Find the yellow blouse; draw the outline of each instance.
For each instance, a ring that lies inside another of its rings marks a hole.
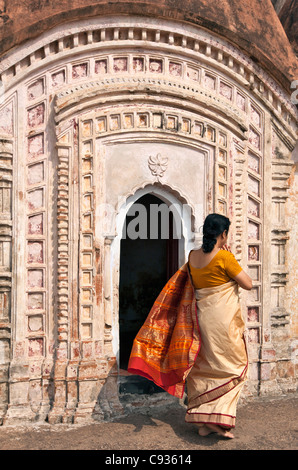
[[[214,287],[225,283],[229,281],[237,275],[243,270],[232,253],[226,250],[221,249],[212,259],[206,267],[202,268],[195,268],[189,263],[190,270],[194,286],[197,289],[208,287]]]

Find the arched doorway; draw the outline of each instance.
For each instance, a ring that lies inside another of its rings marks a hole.
[[[177,220],[166,203],[159,198],[152,194],[145,194],[132,205],[127,213],[120,245],[119,313],[120,334],[119,332],[120,348],[119,364],[120,368],[120,393],[153,393],[161,390],[150,381],[138,376],[130,376],[123,374],[127,367],[132,344],[135,337],[147,316],[153,303],[160,291],[167,281],[175,272],[178,268],[178,252],[179,236],[181,237],[181,231],[177,226]]]

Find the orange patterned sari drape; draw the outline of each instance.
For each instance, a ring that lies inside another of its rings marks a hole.
[[[169,393],[180,398],[183,396],[186,378],[196,359],[200,348],[200,337],[197,316],[197,310],[195,292],[191,280],[187,263],[177,271],[165,285],[153,305],[145,322],[138,333],[133,344],[128,367],[128,371],[145,377],[153,381]]]

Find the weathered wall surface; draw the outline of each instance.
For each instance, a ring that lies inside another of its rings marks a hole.
[[[297,159],[296,164],[292,171],[289,181],[290,190],[287,205],[286,219],[289,221],[289,225],[291,229],[289,236],[287,259],[287,264],[289,280],[288,286],[286,304],[287,310],[291,313],[290,320],[289,336],[291,337],[291,357],[293,365],[291,365],[294,376],[297,376],[298,356],[298,342],[297,338],[298,328],[298,315],[297,306],[298,300],[297,277],[297,273],[296,268],[298,260],[297,257],[297,243],[298,231],[297,214],[298,210],[297,203],[298,186]],[[297,158],[297,149],[295,153]]]
[[[135,0],[106,1],[102,0],[95,2],[88,0],[63,0],[58,2],[34,0],[23,2],[16,0],[2,0],[0,13],[0,51],[3,53],[29,39],[35,38],[51,28],[71,21],[82,20],[98,16],[118,14],[131,16],[136,15],[143,15],[145,10],[148,17],[178,20],[203,27],[217,35],[225,37],[268,70],[275,74],[276,78],[285,83],[297,75],[297,64],[292,50],[270,0],[223,0],[219,3],[215,2],[187,0],[182,4],[180,0],[147,0],[143,1]]]
[[[290,100],[290,91],[240,49],[200,27],[153,17],[124,17],[120,15],[92,18],[58,26],[3,55],[0,71],[5,93],[0,104],[1,211],[0,318],[0,420],[6,423],[26,419],[47,419],[51,422],[76,422],[89,419],[106,419],[112,414],[124,412],[118,392],[120,240],[128,202],[132,203],[147,192],[153,193],[167,203],[189,208],[182,215],[184,241],[179,248],[179,259],[184,262],[190,248],[200,241],[203,219],[211,210],[226,214],[232,219],[231,246],[238,260],[253,278],[254,286],[250,293],[241,292],[241,301],[248,330],[247,336],[251,367],[245,395],[288,393],[296,389],[297,306],[295,284],[295,226],[296,184],[291,157],[297,138],[297,110]]]

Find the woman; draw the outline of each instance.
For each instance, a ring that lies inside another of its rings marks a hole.
[[[252,282],[250,278],[242,269],[226,245],[230,222],[228,218],[217,214],[210,214],[205,220],[203,228],[203,246],[198,250],[193,250],[189,257],[189,266],[193,285],[196,290],[199,328],[201,340],[201,348],[196,360],[187,378],[188,406],[186,421],[197,423],[199,427],[199,434],[204,437],[214,431],[228,438],[234,437],[230,430],[235,425],[236,407],[242,387],[247,375],[247,356],[244,338],[244,324],[241,314],[238,296],[238,286],[248,290],[252,289]]]
[[[210,214],[205,220],[203,228],[203,246],[198,250],[193,250],[190,254],[188,263],[181,267],[168,282],[157,298],[144,324],[135,338],[129,362],[128,371],[148,378],[173,395],[182,398],[187,380],[188,407],[185,421],[199,424],[199,435],[204,436],[216,432],[228,438],[234,437],[230,430],[235,424],[236,405],[247,373],[247,356],[244,338],[244,324],[241,314],[238,293],[238,285],[247,290],[252,289],[252,281],[242,269],[226,246],[227,238],[230,222],[228,218],[218,214]]]

